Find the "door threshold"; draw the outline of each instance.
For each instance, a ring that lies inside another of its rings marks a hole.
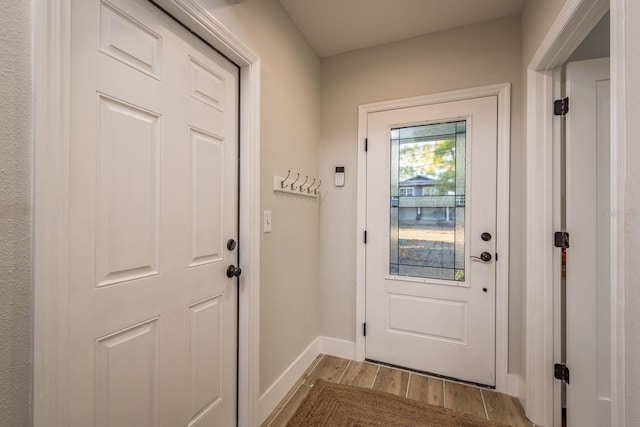
[[[414,369],[402,366],[366,358],[365,359],[366,362],[374,363],[380,365],[402,370],[427,376],[438,378],[445,380],[476,386],[482,388],[488,389],[495,390],[495,386],[488,385],[471,381],[464,380],[453,377],[435,373],[431,372]]]

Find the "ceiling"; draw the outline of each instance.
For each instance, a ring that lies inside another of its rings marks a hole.
[[[309,43],[321,58],[353,50],[373,46],[444,30],[486,21],[520,13],[526,0],[279,0]]]

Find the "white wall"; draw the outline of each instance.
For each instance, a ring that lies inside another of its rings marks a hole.
[[[199,0],[207,9],[260,57],[262,62],[261,152],[262,209],[272,211],[273,233],[262,235],[261,250],[261,270],[260,391],[264,392],[307,346],[319,335],[318,274],[319,200],[275,194],[272,189],[273,175],[286,174],[288,169],[306,175],[317,176],[318,168],[317,156],[320,127],[320,61],[276,0]]]
[[[626,426],[640,426],[640,405],[638,401],[640,396],[640,264],[638,257],[640,250],[640,168],[640,130],[637,123],[640,116],[640,40],[640,4],[634,0],[626,0],[626,51],[627,135],[627,171],[625,209],[626,213],[625,220],[625,262],[626,266],[625,283],[626,293],[625,297],[626,315],[625,329],[626,355]]]
[[[334,166],[346,166],[346,185],[342,189],[329,185],[324,191],[320,217],[321,237],[320,246],[320,295],[319,304],[322,308],[322,335],[354,341],[356,329],[355,320],[356,189],[357,145],[357,109],[360,104],[507,82],[512,82],[511,203],[510,324],[510,372],[521,373],[524,369],[521,353],[520,337],[522,328],[522,225],[522,182],[521,94],[522,90],[520,16],[513,16],[492,21],[329,57],[322,60],[322,133],[320,149],[320,171],[323,182],[333,183]]]
[[[526,80],[528,65],[565,4],[569,0],[527,0],[521,15],[522,29],[522,64],[521,68],[523,85],[521,111],[526,112],[527,94]],[[521,376],[526,381],[526,298],[526,292],[524,288],[521,297],[521,329],[518,337],[522,351],[520,361],[522,367]],[[520,168],[522,172],[522,188],[524,195],[526,187],[526,150],[523,150],[522,161]],[[523,269],[521,273],[525,274],[526,246],[526,236],[523,235],[522,245]],[[523,208],[522,223],[526,227],[527,219],[526,196],[522,203]],[[527,122],[523,120],[521,139],[526,142]]]
[[[31,356],[31,208],[31,157],[32,149],[31,126],[31,1],[4,2],[0,16],[0,240],[0,426],[26,426],[30,424]]]

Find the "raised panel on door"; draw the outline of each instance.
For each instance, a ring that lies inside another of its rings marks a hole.
[[[100,47],[101,51],[119,60],[128,65],[156,78],[160,78],[162,58],[162,37],[146,27],[127,14],[120,11],[104,1],[101,5],[100,17]]]
[[[465,345],[468,339],[468,304],[464,301],[456,301],[452,299],[441,299],[400,295],[388,293],[389,303],[389,330],[401,333],[416,335],[426,339],[452,342]],[[434,318],[439,320],[434,323]]]
[[[102,427],[118,427],[126,425],[133,425],[141,427],[149,427],[157,425],[158,410],[158,319],[153,319],[147,322],[114,333],[96,340],[95,361],[96,366],[95,385],[95,425]]]
[[[190,158],[191,174],[190,193],[191,197],[190,214],[191,266],[221,260],[223,255],[223,212],[224,204],[220,202],[223,201],[225,148],[224,140],[220,137],[200,130],[191,128],[190,133],[191,154]]]
[[[189,373],[190,425],[198,425],[203,419],[214,418],[220,419],[222,417],[210,414],[217,404],[221,404],[222,396],[223,339],[224,320],[223,316],[224,306],[223,300],[219,295],[210,299],[189,306]]]
[[[98,98],[98,134],[97,187],[96,196],[98,201],[96,242],[97,274],[98,285],[103,286],[156,274],[159,270],[160,173],[160,116],[136,106],[100,94]]]
[[[225,111],[225,79],[221,74],[191,56],[189,59],[190,75],[190,95],[208,105],[221,111]]]

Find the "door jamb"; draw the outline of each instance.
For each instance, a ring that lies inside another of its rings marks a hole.
[[[356,268],[356,360],[365,360],[365,339],[362,328],[365,321],[366,259],[366,247],[362,238],[366,225],[366,153],[364,147],[367,130],[368,114],[375,112],[490,96],[498,96],[497,185],[497,229],[496,252],[500,254],[500,261],[496,265],[496,390],[507,393],[508,387],[507,373],[508,369],[508,290],[509,268],[509,189],[510,169],[511,87],[510,83],[501,84],[465,89],[442,93],[360,105],[358,109],[358,164],[356,245],[357,249]]]
[[[611,211],[622,213],[624,208],[625,134],[625,93],[624,89],[625,21],[624,0],[568,0],[527,67],[526,144],[526,204],[527,208],[526,237],[526,385],[525,407],[528,417],[536,424],[552,426],[554,421],[554,382],[551,372],[554,361],[554,249],[551,242],[554,229],[554,160],[554,141],[552,104],[553,98],[553,69],[563,64],[607,11],[611,8],[611,82],[612,86],[611,119]],[[611,275],[612,291],[611,297],[612,381],[612,425],[624,426],[624,313],[623,309],[624,297],[624,219],[611,214]]]
[[[34,307],[33,354],[33,422],[35,426],[49,425],[62,427],[69,424],[67,337],[69,237],[69,157],[71,31],[70,0],[34,0],[33,52],[34,144],[33,280]],[[260,171],[260,58],[194,0],[155,0],[163,7],[240,67],[240,165],[246,178],[240,181],[240,204],[245,207],[240,211],[240,263],[244,270],[239,283],[239,317],[238,398],[239,426],[258,426],[259,380]]]
[[[611,426],[625,427],[625,406],[626,402],[625,387],[625,285],[625,221],[622,215],[625,211],[626,175],[627,114],[626,109],[627,96],[626,89],[626,23],[625,0],[611,0],[611,88],[611,172],[611,208],[621,215],[611,215],[611,274],[610,283],[614,284],[611,289],[611,373],[612,411]]]
[[[553,280],[553,361],[562,362],[562,291],[562,248],[553,248],[554,253],[552,270]],[[561,212],[562,202],[561,194],[562,174],[561,152],[562,144],[562,120],[558,117],[553,123],[552,137],[553,141],[552,155],[553,159],[553,176],[552,187],[554,188],[552,205],[553,213],[553,230],[562,230]],[[553,426],[562,426],[562,382],[554,380],[553,385],[554,398],[553,403]],[[562,99],[562,67],[557,67],[552,71],[553,99]]]

